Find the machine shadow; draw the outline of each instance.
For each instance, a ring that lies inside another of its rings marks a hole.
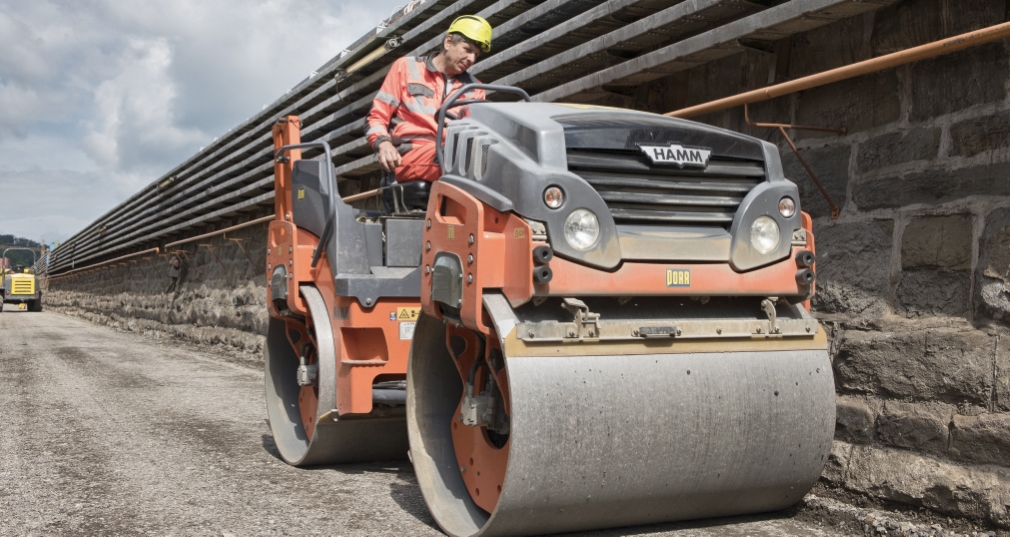
[[[441,531],[431,515],[424,501],[419,486],[414,479],[412,468],[411,467],[409,479],[405,479],[404,482],[390,484],[390,495],[394,502],[398,505],[406,512],[422,523],[438,531]]]
[[[412,465],[407,459],[390,461],[325,465],[314,466],[301,468],[306,471],[334,471],[349,475],[360,475],[368,473],[381,473],[395,476],[399,478],[400,482],[390,483],[390,497],[404,511],[422,523],[438,531],[438,529],[425,504],[420,490],[415,478]],[[264,433],[261,437],[262,448],[268,453],[279,461],[284,462],[277,449],[272,435]]]
[[[783,510],[757,514],[673,522],[636,526],[614,528],[583,532],[556,534],[554,535],[576,535],[588,537],[630,537],[640,535],[648,535],[664,532],[717,529],[725,525],[790,519],[796,516],[805,507],[802,501]],[[747,534],[753,534],[755,531],[748,531]]]
[[[400,482],[390,483],[390,498],[405,512],[420,522],[436,530],[441,531],[430,514],[416,480],[411,463],[405,460],[315,466],[302,468],[307,471],[334,471],[349,475],[361,475],[367,473],[382,473],[400,477]],[[731,524],[768,521],[794,518],[803,508],[804,504],[801,502],[783,510],[766,513],[666,523],[559,534],[553,535],[577,535],[591,537],[630,537],[664,532],[712,529]],[[264,450],[277,459],[283,462],[274,442],[272,435],[262,434],[262,445]]]
[[[264,450],[265,451],[278,460],[284,462],[278,450],[272,434],[261,434],[261,444]],[[267,427],[269,427],[269,423],[267,420]]]

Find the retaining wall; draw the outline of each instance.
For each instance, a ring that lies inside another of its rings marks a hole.
[[[859,493],[1010,527],[1010,284],[1010,44],[999,42],[752,105],[749,112],[753,121],[847,128],[847,135],[791,130],[801,152],[842,212],[832,221],[829,207],[777,131],[747,126],[742,107],[695,119],[778,142],[788,177],[800,185],[803,208],[813,214],[818,258],[818,294],[812,305],[830,333],[838,402],[835,451],[823,477],[832,485]],[[1008,4],[1003,0],[908,0],[887,8],[783,40],[774,51],[754,50],[636,88],[633,94],[611,97],[604,103],[662,112],[848,64],[1006,21]]]
[[[798,131],[794,134],[803,155],[842,210],[840,218],[832,220],[826,203],[775,130],[748,127],[739,108],[696,119],[779,142],[788,176],[801,186],[803,208],[814,216],[818,255],[818,290],[814,310],[829,331],[838,397],[836,444],[823,478],[833,487],[1010,527],[1010,294],[1010,94],[1010,49],[1001,42],[791,95],[751,107],[754,120],[848,128],[847,136]],[[231,345],[250,352],[261,351],[266,318],[263,280],[265,227],[239,231],[252,262],[221,236],[210,241],[219,261],[206,246],[188,245],[189,267],[178,288],[168,292],[167,259],[158,258],[163,275],[129,264],[54,283],[46,306],[124,328]],[[602,103],[663,112],[885,54],[1007,20],[1006,0],[911,0],[781,41],[775,50],[754,50],[633,88],[616,88]]]
[[[51,280],[44,297],[45,308],[85,318],[95,322],[159,337],[179,338],[199,343],[227,345],[252,357],[262,353],[267,323],[265,277],[266,223],[179,246],[165,254],[140,257],[91,271]],[[173,270],[174,259],[179,259],[179,269]]]

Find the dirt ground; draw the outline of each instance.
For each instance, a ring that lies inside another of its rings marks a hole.
[[[201,347],[119,331],[53,312],[33,313],[7,310],[0,314],[0,407],[5,411],[0,427],[0,535],[260,535],[441,535],[425,506],[409,462],[346,465],[308,469],[292,468],[279,459],[265,417],[262,373],[254,357],[220,348]],[[802,504],[785,511],[762,515],[597,531],[594,536],[658,536],[931,535],[971,534],[978,530],[965,523],[940,524],[924,515],[890,510],[885,506],[856,505],[835,491],[817,489]]]

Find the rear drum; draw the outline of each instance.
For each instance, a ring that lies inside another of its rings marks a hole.
[[[302,466],[405,458],[408,447],[403,417],[378,418],[367,416],[338,416],[335,409],[336,391],[337,346],[322,295],[314,286],[301,286],[300,291],[309,307],[309,314],[304,323],[270,317],[265,353],[265,385],[268,416],[275,443],[282,459],[293,465]],[[299,350],[305,353],[309,363],[318,363],[317,381],[312,387],[298,385]]]

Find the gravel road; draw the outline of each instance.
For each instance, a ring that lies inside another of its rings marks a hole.
[[[0,314],[0,406],[4,414],[0,427],[0,535],[308,535],[441,535],[426,510],[409,462],[346,465],[308,469],[291,468],[278,458],[265,417],[261,371],[255,364],[224,353],[117,331],[55,313],[30,313],[7,310]],[[842,535],[842,528],[828,525],[806,507],[769,515],[601,531],[591,535],[745,536]]]

